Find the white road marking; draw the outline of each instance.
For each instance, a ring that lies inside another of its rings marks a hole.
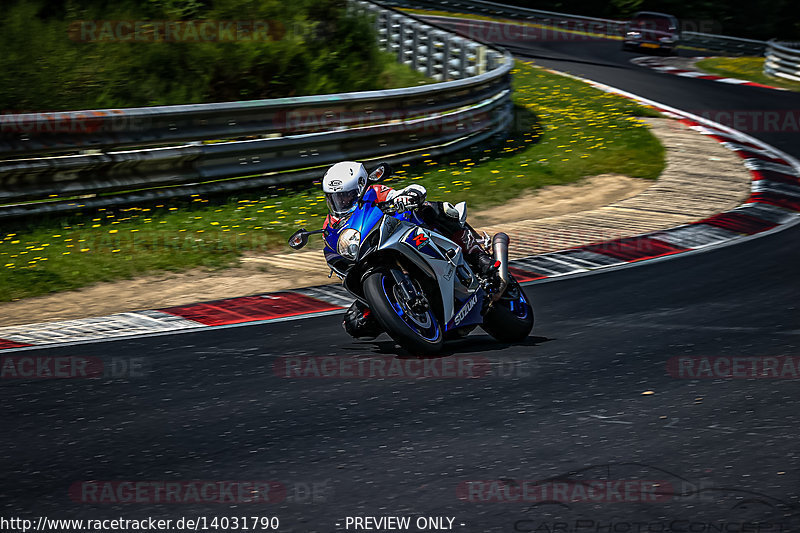
[[[0,328],[0,338],[30,344],[45,344],[62,343],[68,340],[73,341],[90,340],[157,332],[205,327],[201,323],[153,310],[136,312],[122,313],[101,317],[5,327]]]

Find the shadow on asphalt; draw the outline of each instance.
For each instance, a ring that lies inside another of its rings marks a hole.
[[[441,352],[434,355],[424,356],[414,355],[399,347],[395,342],[383,335],[376,340],[356,342],[349,346],[344,346],[343,349],[349,351],[353,355],[371,355],[395,355],[399,358],[404,359],[444,358],[455,355],[493,352],[507,348],[524,346],[534,347],[556,339],[539,336],[529,336],[523,342],[512,344],[500,343],[488,335],[473,335],[462,339],[447,341]]]
[[[549,55],[527,47],[504,43],[497,43],[502,47],[507,49],[514,55],[528,58],[549,60],[554,61],[560,61],[570,63],[591,65],[625,70],[630,69],[630,66],[623,64],[619,64],[602,61],[589,60],[563,56],[557,57]],[[631,57],[637,57],[632,52]]]

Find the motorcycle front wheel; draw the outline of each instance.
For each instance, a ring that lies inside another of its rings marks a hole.
[[[432,354],[438,352],[442,347],[444,340],[443,330],[433,311],[429,306],[424,310],[414,309],[406,299],[403,292],[389,270],[379,270],[369,275],[365,280],[363,285],[366,298],[374,315],[387,333],[403,348],[414,354]],[[411,279],[412,283],[418,294],[422,294],[422,290],[418,283]]]

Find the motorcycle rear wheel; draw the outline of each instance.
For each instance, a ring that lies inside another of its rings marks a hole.
[[[433,311],[430,307],[423,312],[415,311],[405,302],[392,274],[387,270],[379,270],[369,275],[365,280],[363,285],[366,298],[374,315],[384,329],[401,347],[414,354],[434,354],[441,350],[444,340],[444,334],[443,329]]]
[[[503,295],[486,314],[481,328],[498,341],[504,343],[514,343],[523,341],[530,333],[534,324],[534,316],[533,309],[517,281],[512,276]]]

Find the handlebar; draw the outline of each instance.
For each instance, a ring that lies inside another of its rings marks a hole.
[[[397,212],[394,204],[394,200],[389,200],[377,202],[373,201],[369,201],[361,200],[362,204],[371,204],[385,212]],[[414,209],[420,207],[421,203],[411,208]]]
[[[394,205],[393,200],[382,201],[378,202],[361,200],[362,204],[371,204],[385,212],[388,209],[393,209]]]

